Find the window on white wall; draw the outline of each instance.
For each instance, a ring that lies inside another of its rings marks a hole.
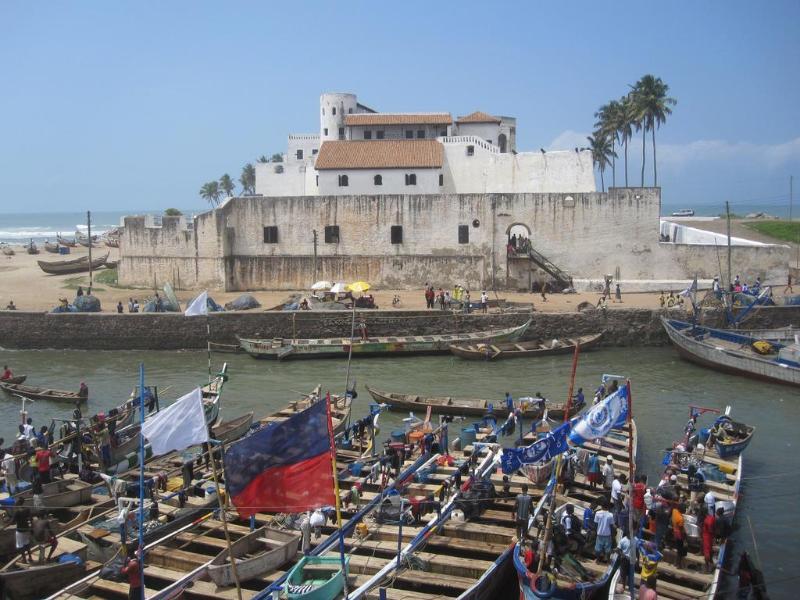
[[[475,148],[474,150],[474,145],[468,145],[466,148],[466,152],[467,156],[474,156]]]
[[[425,137],[425,131],[423,130],[417,130],[417,138],[422,139],[426,138]]]
[[[345,132],[344,128],[339,128],[339,140],[344,140],[345,138]]]
[[[410,173],[412,174],[406,174],[405,177],[405,185],[408,186],[413,186],[417,184],[417,181],[416,174]]]
[[[469,244],[469,225],[458,225],[458,244]]]
[[[340,233],[338,225],[333,225],[329,226],[325,226],[324,237],[325,243],[339,243],[340,239]]]
[[[391,244],[402,244],[403,238],[403,229],[401,225],[393,225],[390,230],[390,234]]]
[[[325,108],[323,107],[321,108],[323,117],[325,114]]]
[[[372,131],[370,130],[365,130],[364,132],[363,139],[366,140],[371,140],[372,138]]]
[[[336,116],[336,109],[334,106],[332,109],[332,115]]]
[[[385,132],[382,130],[378,130],[376,133],[376,139],[384,139],[385,135]]]
[[[439,186],[443,186],[444,184],[444,178],[443,174],[439,174],[438,178],[439,180]]]
[[[405,133],[405,138],[408,139],[413,139],[413,130],[406,130]]]
[[[338,178],[338,183],[339,187],[348,187],[349,183],[349,180],[348,175],[339,175]]]
[[[382,186],[382,175],[378,174],[377,173],[374,177],[374,185],[377,186]]]
[[[327,136],[328,134],[328,128],[324,128],[324,135]]]
[[[303,151],[302,149],[298,149],[296,152],[296,157],[298,160],[302,160],[303,158]]]
[[[316,155],[318,153],[318,149],[314,148],[316,149],[312,149],[312,155]]]
[[[353,109],[352,108],[348,108],[348,114],[352,114],[353,113]]]
[[[263,226],[263,243],[269,243],[274,244],[278,243],[278,226]]]

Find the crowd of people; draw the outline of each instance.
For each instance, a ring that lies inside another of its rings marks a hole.
[[[431,283],[425,282],[424,295],[426,303],[426,308],[431,309],[439,308],[441,310],[459,310],[465,313],[472,313],[473,305],[471,295],[469,290],[458,284],[454,286],[452,293],[440,287],[437,291]],[[483,290],[480,294],[478,300],[478,310],[484,314],[488,312],[489,298],[487,291]]]

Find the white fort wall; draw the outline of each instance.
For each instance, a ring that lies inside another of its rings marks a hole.
[[[542,275],[523,260],[506,258],[507,233],[513,225],[525,225],[536,249],[576,278],[597,278],[608,272],[625,279],[675,279],[714,275],[718,269],[714,247],[659,244],[659,189],[631,188],[581,194],[485,194],[286,197],[273,198],[251,197],[230,199],[219,208],[195,217],[195,231],[181,230],[165,218],[161,228],[147,228],[143,218],[126,218],[121,249],[120,284],[149,286],[167,281],[180,288],[209,286],[229,290],[264,289],[305,289],[316,279],[350,280],[363,279],[383,288],[420,288],[427,280],[438,287],[459,283],[472,289],[525,287]],[[739,248],[733,257],[743,272],[758,267],[763,280],[785,268],[789,253],[782,247]],[[325,243],[325,226],[339,226],[339,243]],[[264,243],[264,227],[277,226],[278,243]],[[402,226],[402,243],[391,244],[391,226]],[[469,243],[459,243],[459,226],[467,226]],[[317,255],[314,259],[313,229],[318,232]]]

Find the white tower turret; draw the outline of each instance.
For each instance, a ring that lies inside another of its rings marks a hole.
[[[345,139],[345,119],[347,115],[357,112],[357,98],[355,94],[347,93],[325,93],[320,96],[320,141]]]

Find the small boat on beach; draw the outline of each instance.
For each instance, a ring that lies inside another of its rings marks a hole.
[[[40,251],[34,242],[31,239],[30,243],[25,245],[26,252],[31,255],[35,255],[40,253]]]
[[[576,345],[580,345],[581,351],[589,350],[599,344],[603,335],[602,333],[587,335],[574,338],[555,339],[548,341],[509,342],[492,344],[483,343],[463,345],[454,344],[449,346],[450,351],[453,355],[470,360],[495,360],[509,358],[546,356],[573,353]]]
[[[288,339],[284,338],[266,339],[238,338],[243,349],[252,357],[266,359],[317,358],[346,356],[352,350],[353,356],[405,356],[425,354],[443,354],[448,352],[450,344],[459,343],[476,343],[480,342],[493,343],[518,340],[526,332],[532,321],[528,321],[519,326],[494,330],[446,334],[408,336],[370,337],[366,339],[354,338]]]
[[[344,587],[344,583],[347,573],[342,571],[342,559],[336,555],[328,555],[324,556],[304,556],[292,569],[284,585],[286,597],[290,600],[330,600],[338,597]],[[349,556],[345,556],[345,571],[349,564]]]
[[[733,373],[759,379],[796,386],[800,386],[800,342],[785,344],[775,341],[767,341],[752,336],[743,331],[720,330],[662,317],[662,323],[671,341],[680,355],[687,360],[718,371]]]
[[[424,413],[429,407],[433,413],[455,415],[483,416],[491,411],[496,417],[504,417],[509,415],[504,399],[493,399],[464,398],[445,396],[426,396],[388,392],[382,391],[366,386],[367,391],[372,395],[376,402],[389,405],[393,409],[415,411]],[[539,419],[543,416],[544,412],[537,398],[521,398],[516,402],[522,417]],[[546,401],[545,406],[549,417],[556,419],[563,419],[566,403],[557,403]],[[570,411],[573,416],[578,414],[586,405],[576,402],[571,403]]]
[[[50,262],[44,261],[37,261],[40,268],[46,273],[54,275],[72,274],[79,273],[100,268],[105,265],[108,258],[108,254],[92,259],[90,267],[88,256],[84,256],[79,258],[63,261]]]
[[[248,581],[270,572],[278,569],[296,556],[301,538],[299,533],[279,530],[266,526],[254,531],[242,537],[231,544],[230,551],[226,548],[220,551],[210,563],[207,569],[208,576],[219,586],[229,586],[235,583],[230,560],[230,553],[235,557],[237,574],[239,581]]]
[[[75,239],[71,239],[71,240],[63,237],[59,234],[56,239],[59,244],[64,246],[71,247],[76,247],[77,243]]]
[[[17,384],[0,381],[0,388],[7,393],[20,395],[33,400],[45,400],[74,402],[84,402],[88,399],[77,392],[68,391]]]
[[[60,254],[60,247],[58,243],[54,243],[46,242],[44,244],[45,251],[56,254]]]
[[[91,503],[92,497],[93,485],[85,482],[73,477],[69,479],[57,479],[42,486],[43,490],[40,496],[43,508],[54,509],[58,509],[87,504]],[[33,502],[32,492],[29,489],[17,495],[25,499],[25,505],[32,506]]]
[[[5,245],[7,246],[2,246],[2,253],[7,256],[13,256],[16,254],[15,253],[14,249],[9,246]]]

